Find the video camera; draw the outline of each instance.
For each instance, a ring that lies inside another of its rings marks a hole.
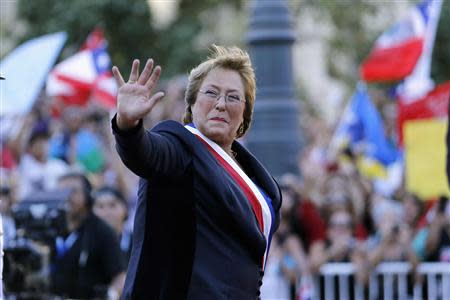
[[[17,231],[26,238],[36,241],[46,242],[55,238],[59,235],[64,233],[66,227],[65,218],[65,211],[66,203],[71,195],[71,191],[66,189],[59,189],[55,190],[34,193],[30,196],[25,198],[13,207],[13,215],[16,225]]]
[[[15,222],[16,230],[16,236],[14,240],[8,242],[4,250],[4,280],[5,288],[8,293],[13,293],[21,299],[29,299],[27,295],[32,295],[30,299],[50,299],[47,295],[42,294],[48,290],[48,276],[50,260],[49,256],[50,250],[56,237],[63,234],[66,230],[65,211],[66,203],[71,195],[71,191],[58,189],[49,191],[36,192],[20,201],[12,209],[12,214]],[[35,297],[39,294],[43,296],[40,298]]]

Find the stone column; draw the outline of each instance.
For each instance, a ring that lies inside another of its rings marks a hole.
[[[302,142],[302,137],[299,124],[299,102],[295,97],[293,79],[292,46],[295,40],[295,35],[288,6],[286,0],[253,0],[250,9],[249,27],[246,39],[248,47],[256,73],[257,91],[252,127],[247,138],[247,145],[249,149],[268,169],[275,176],[279,176],[287,172],[298,174],[298,157]]]

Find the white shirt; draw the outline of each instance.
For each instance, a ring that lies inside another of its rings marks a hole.
[[[25,154],[21,160],[19,167],[18,197],[19,201],[20,200],[36,191],[49,190],[56,188],[58,178],[62,175],[67,172],[68,168],[67,164],[61,160],[52,158],[43,163],[38,161],[29,154]]]

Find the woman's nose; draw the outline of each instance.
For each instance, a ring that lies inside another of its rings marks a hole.
[[[224,110],[226,105],[225,95],[224,97],[224,95],[220,95],[216,101],[215,104],[215,108],[219,110]]]

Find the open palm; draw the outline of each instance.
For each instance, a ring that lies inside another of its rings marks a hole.
[[[136,58],[133,62],[130,76],[128,82],[125,82],[118,68],[114,66],[112,70],[115,79],[118,86],[117,103],[117,125],[122,129],[126,129],[135,126],[139,120],[148,114],[153,108],[157,101],[164,96],[164,92],[159,92],[152,94],[154,89],[157,84],[161,71],[159,66],[153,67],[154,64],[152,59],[147,60],[147,62],[141,74],[139,76],[139,66],[140,62]]]

